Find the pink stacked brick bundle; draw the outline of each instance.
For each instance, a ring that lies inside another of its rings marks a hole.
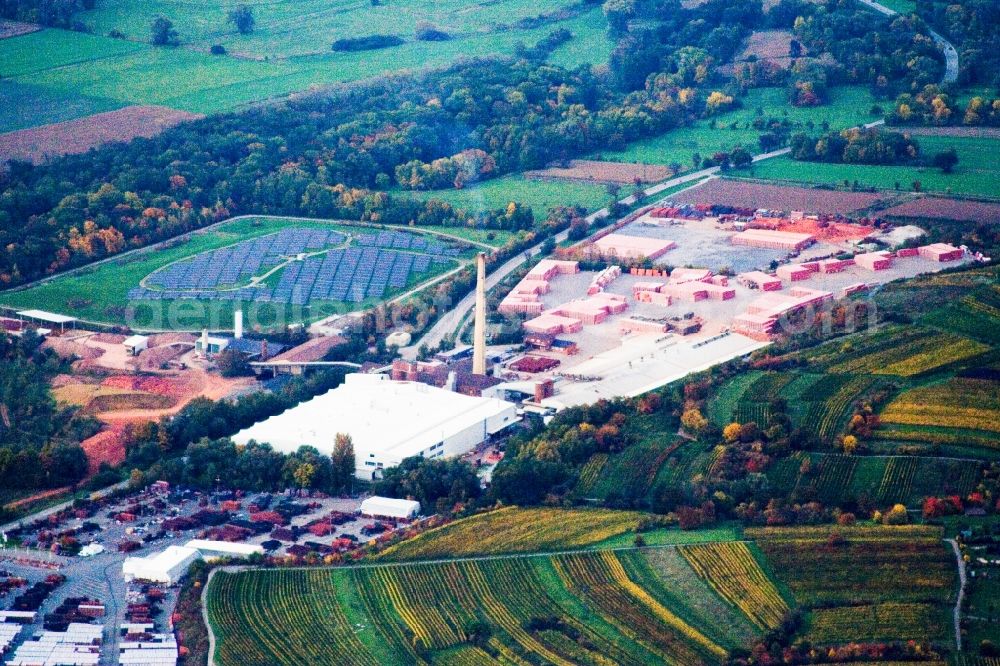
[[[670,283],[663,288],[662,292],[674,299],[689,302],[695,302],[707,299],[709,296],[708,288],[716,286],[696,281],[694,282]]]
[[[555,335],[563,333],[574,333],[582,331],[582,322],[578,319],[573,318],[551,313],[546,313],[523,323],[524,330],[530,333],[542,333],[551,335]]]
[[[721,286],[729,286],[729,277],[722,275],[716,275],[711,277],[710,281],[713,284]]]
[[[889,269],[892,264],[892,257],[890,253],[886,251],[879,251],[855,255],[854,260],[855,264],[860,267],[872,271],[877,271]]]
[[[903,258],[914,257],[919,256],[919,248],[900,248],[895,253],[898,258]]]
[[[718,285],[713,283],[705,283],[704,285],[709,299],[714,300],[729,300],[735,297],[736,292],[734,288],[722,285]]]
[[[610,266],[599,273],[592,281],[588,288],[587,295],[594,295],[600,293],[617,278],[621,276],[622,272],[620,266]]]
[[[673,300],[670,294],[658,291],[638,291],[634,293],[635,300],[638,302],[648,303],[665,306],[670,306]]]
[[[919,255],[923,258],[939,262],[955,261],[961,259],[964,255],[964,251],[951,245],[943,243],[936,243],[925,246],[918,247]]]
[[[735,329],[752,333],[770,334],[781,317],[806,307],[819,304],[834,297],[831,292],[801,287],[792,288],[788,293],[771,293],[763,295],[749,305],[746,312],[735,317],[732,323]]]
[[[637,282],[632,286],[633,296],[636,297],[639,292],[660,292],[664,286],[664,283],[658,282]]]
[[[854,283],[856,284],[849,285],[841,289],[840,293],[840,297],[845,297],[857,293],[864,291],[869,287],[866,283]]]
[[[745,231],[735,234],[731,238],[731,242],[736,245],[762,248],[788,250],[800,250],[814,242],[815,238],[809,234],[777,231],[766,229],[749,229]]]
[[[628,305],[624,297],[617,295],[600,293],[589,298],[569,302],[554,309],[551,313],[579,320],[583,325],[593,325],[603,323],[610,315],[619,314],[627,309]]]
[[[854,265],[854,260],[852,259],[839,260],[835,259],[827,259],[819,262],[820,271],[825,274],[842,272],[852,265]]]
[[[641,257],[656,259],[675,247],[677,243],[668,240],[612,233],[595,241],[593,245],[602,256],[609,257],[618,257],[634,259]]]
[[[804,266],[792,264],[788,265],[779,266],[776,271],[777,276],[783,280],[788,281],[798,281],[807,279],[812,275],[812,271]]]
[[[580,272],[578,262],[562,260],[544,259],[537,264],[527,275],[525,279],[543,280],[548,281],[558,275],[569,274],[574,274]]]
[[[559,275],[578,273],[579,267],[578,262],[546,259],[539,262],[511,291],[501,302],[497,309],[502,314],[521,314],[540,315],[544,310],[540,295],[548,293],[550,289],[549,281]]]
[[[782,289],[782,281],[778,278],[759,271],[750,271],[752,272],[743,273],[737,276],[737,281],[746,286],[751,286],[763,291],[774,291]]]

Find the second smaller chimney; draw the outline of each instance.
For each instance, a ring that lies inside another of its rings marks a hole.
[[[243,338],[243,314],[241,309],[237,309],[234,314],[234,338],[239,339]]]

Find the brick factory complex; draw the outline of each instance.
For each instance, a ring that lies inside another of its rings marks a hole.
[[[967,250],[940,243],[893,249],[868,238],[878,236],[874,228],[845,221],[827,222],[800,213],[788,218],[769,211],[761,214],[711,216],[712,206],[692,208],[661,206],[635,213],[596,235],[537,263],[499,302],[498,312],[519,319],[530,354],[508,359],[494,370],[500,382],[482,394],[522,400],[526,408],[555,409],[600,398],[637,394],[766,345],[783,331],[784,321],[894,279],[940,270],[949,262],[964,261]]]

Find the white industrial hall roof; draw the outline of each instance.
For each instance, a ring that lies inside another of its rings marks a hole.
[[[342,385],[326,393],[237,433],[232,439],[238,444],[245,444],[251,440],[270,444],[279,452],[293,452],[303,445],[315,446],[322,453],[331,454],[337,433],[350,434],[356,450],[377,451],[400,459],[415,455],[451,436],[496,417],[513,408],[513,404],[494,398],[472,397],[421,383],[391,380],[387,375],[365,374],[349,374]]]

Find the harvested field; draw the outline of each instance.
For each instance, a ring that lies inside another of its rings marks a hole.
[[[201,115],[158,106],[130,106],[122,109],[95,114],[87,117],[8,133],[0,135],[0,153],[7,159],[16,159],[38,164],[53,156],[81,153],[106,143],[129,141],[138,137],[150,138],[171,127],[185,121],[199,119]]]
[[[90,400],[84,411],[95,414],[100,414],[106,412],[115,412],[141,410],[153,410],[168,409],[176,404],[175,400],[167,396],[141,392],[121,392],[119,393],[100,393]]]
[[[881,214],[887,217],[897,217],[939,219],[946,219],[958,221],[980,221],[994,223],[1000,222],[1000,204],[932,197],[924,197],[886,209]]]
[[[790,47],[793,37],[791,32],[784,30],[767,30],[753,32],[747,41],[747,45],[738,59],[744,60],[754,55],[757,59],[786,62],[790,61]]]
[[[163,365],[193,349],[193,343],[173,343],[166,345],[150,348],[142,352],[138,358],[137,370],[145,372],[151,372],[159,370]]]
[[[177,377],[170,377],[143,375],[117,375],[105,379],[101,385],[106,388],[114,388],[129,391],[139,391],[177,399],[181,399],[198,390],[198,381],[189,375],[185,375]]]
[[[742,207],[774,209],[788,211],[799,210],[811,213],[846,214],[870,207],[880,200],[880,195],[871,193],[838,191],[791,186],[784,186],[739,180],[714,178],[701,185],[685,191],[672,198],[673,202],[696,204],[708,203]]]
[[[653,183],[666,180],[674,174],[667,166],[621,162],[608,162],[588,160],[571,160],[566,167],[552,167],[542,170],[527,171],[524,175],[529,178],[570,180],[576,181],[606,183],[631,184],[638,180],[644,183]]]
[[[34,24],[8,20],[4,19],[0,19],[0,39],[3,39],[31,33],[40,30],[41,26]]]
[[[125,448],[125,425],[118,425],[102,431],[80,443],[86,455],[88,463],[88,473],[93,474],[97,472],[101,464],[105,462],[113,466],[124,462],[126,453]]]
[[[91,347],[74,340],[65,339],[49,336],[43,344],[43,348],[51,348],[58,355],[63,358],[71,358],[75,357],[84,360],[91,360],[96,359],[104,354],[104,350],[95,347]]]

